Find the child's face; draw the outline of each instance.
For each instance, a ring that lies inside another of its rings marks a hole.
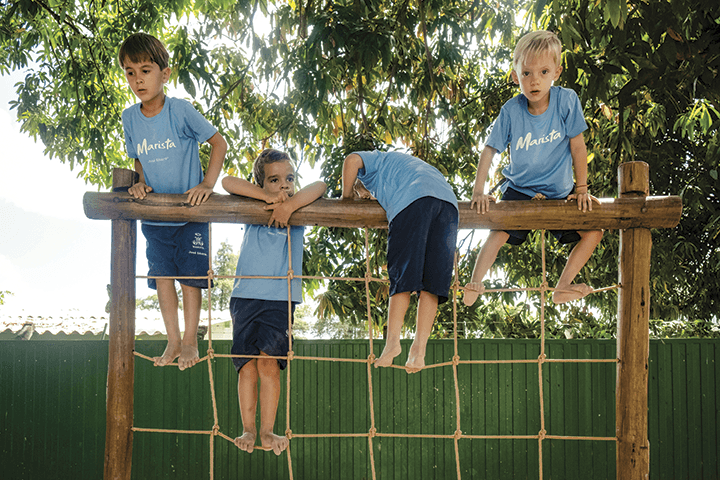
[[[171,71],[169,67],[163,70],[154,62],[147,58],[137,63],[133,62],[126,58],[124,64],[125,76],[133,92],[143,104],[147,104],[155,100],[164,96],[163,86],[168,81]]]
[[[529,107],[531,110],[539,108],[543,111],[549,105],[549,91],[553,84],[559,77],[562,71],[562,66],[557,65],[552,54],[547,53],[536,57],[527,58],[519,72],[513,70],[511,74],[514,82],[520,86],[522,92],[528,100]]]
[[[263,186],[264,192],[274,195],[284,191],[288,196],[292,196],[295,191],[295,172],[292,164],[288,161],[279,161],[271,163],[265,165],[265,177]]]

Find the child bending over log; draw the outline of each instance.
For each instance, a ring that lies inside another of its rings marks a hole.
[[[342,198],[367,198],[374,197],[386,211],[389,226],[387,250],[388,271],[390,282],[387,340],[382,354],[375,362],[375,367],[391,366],[394,358],[401,353],[400,332],[412,293],[418,292],[417,324],[415,338],[409,352],[406,367],[408,373],[415,373],[425,367],[426,344],[431,332],[438,304],[447,301],[452,277],[459,214],[456,196],[444,177],[437,169],[418,158],[398,152],[383,152],[375,150],[355,152],[347,156],[343,164],[342,183]]]

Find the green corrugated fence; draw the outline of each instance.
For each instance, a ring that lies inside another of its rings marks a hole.
[[[0,480],[101,479],[103,470],[107,341],[56,342],[1,341],[0,350]],[[720,479],[720,430],[717,413],[720,402],[720,341],[684,339],[650,342],[649,432],[652,479]],[[371,427],[367,364],[295,359],[291,364],[290,427],[294,434],[367,434]],[[462,364],[458,366],[460,428],[465,435],[537,435],[541,428],[537,363],[521,364]],[[375,424],[378,433],[437,435],[454,435],[457,426],[455,392],[452,366],[427,369],[411,376],[398,369],[372,369]],[[547,363],[542,367],[546,434],[551,435],[614,437],[615,427],[615,363]],[[206,361],[182,373],[175,367],[159,368],[137,357],[135,392],[135,427],[209,432],[214,424],[208,366]],[[133,479],[210,479],[210,434],[134,433]],[[372,442],[377,479],[456,479],[454,439],[375,437]],[[295,438],[289,442],[294,479],[372,479],[368,438]],[[539,441],[519,439],[459,439],[460,472],[463,479],[539,479]],[[543,440],[543,479],[615,479],[615,442],[597,440]],[[214,437],[214,479],[289,479],[287,456],[258,451],[248,455],[223,438]],[[242,431],[237,396],[237,375],[228,357],[212,360],[220,432],[232,438]],[[538,340],[459,340],[459,358],[479,360],[537,359],[540,349]],[[551,340],[546,343],[547,358],[615,358],[615,341],[593,340],[563,341]],[[295,355],[331,358],[368,358],[368,341],[296,341]],[[453,341],[430,341],[426,360],[427,364],[452,361]],[[286,431],[286,378],[283,372],[276,433]],[[162,354],[164,341],[138,341],[136,350],[149,356]],[[215,354],[229,353],[230,341],[213,341]],[[379,355],[383,343],[375,341],[375,355]],[[404,353],[394,363],[405,363]]]

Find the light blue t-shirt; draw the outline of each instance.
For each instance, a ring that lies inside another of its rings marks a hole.
[[[130,158],[140,159],[146,184],[152,188],[154,193],[181,194],[201,183],[204,178],[199,158],[199,145],[212,137],[218,131],[189,102],[167,96],[162,110],[158,115],[149,118],[142,114],[139,102],[123,111],[122,118],[127,153]],[[158,225],[181,225],[184,223],[152,222],[143,223]]]
[[[531,196],[540,193],[551,199],[563,199],[571,193],[573,186],[573,167],[569,141],[587,128],[579,98],[574,91],[563,87],[553,86],[550,91],[549,108],[541,115],[533,115],[528,112],[527,98],[521,94],[514,97],[503,106],[486,144],[500,152],[510,145],[510,163],[501,171],[508,180],[502,187],[503,192],[509,187]]]
[[[286,277],[288,272],[288,252],[287,229],[283,228],[269,227],[265,225],[246,225],[236,270],[236,275],[267,276],[281,276]],[[239,298],[284,301],[288,300],[288,283],[287,278],[277,279],[265,279],[237,278],[231,296]],[[292,262],[294,275],[302,275],[303,245],[304,226],[291,226]],[[301,303],[301,280],[295,277],[292,281],[292,302]]]
[[[362,157],[364,167],[358,171],[358,177],[385,210],[389,224],[396,215],[416,200],[425,197],[434,197],[452,204],[457,209],[457,199],[452,189],[443,175],[435,168],[422,160],[407,154],[396,152],[383,152],[375,150],[371,151],[354,152]]]

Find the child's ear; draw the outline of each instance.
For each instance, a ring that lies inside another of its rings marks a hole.
[[[166,67],[162,72],[163,76],[162,78],[163,82],[164,83],[168,82],[172,71],[170,67]]]
[[[560,78],[559,77],[563,70],[563,66],[561,65],[559,66],[558,66],[555,74],[554,81],[556,81]]]
[[[520,84],[518,75],[517,74],[514,68],[512,71],[511,69],[511,77],[513,81],[516,85],[518,85]]]

